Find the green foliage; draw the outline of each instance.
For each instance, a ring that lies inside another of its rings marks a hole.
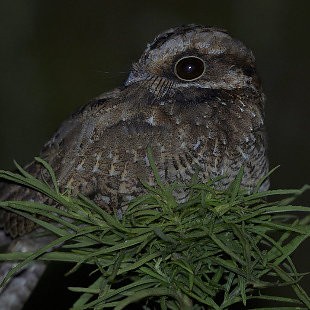
[[[281,309],[281,305],[292,304],[282,309],[310,309],[310,298],[298,283],[304,275],[297,272],[291,257],[297,247],[310,236],[310,214],[300,219],[293,212],[310,213],[310,208],[291,204],[294,198],[309,187],[306,186],[299,190],[273,190],[248,194],[240,187],[242,170],[228,189],[224,191],[216,190],[212,181],[202,184],[192,181],[191,185],[164,184],[160,179],[153,161],[150,155],[150,161],[157,183],[154,187],[144,184],[148,192],[132,200],[121,214],[109,214],[84,197],[75,198],[58,190],[56,179],[50,166],[40,159],[36,158],[52,175],[53,187],[34,178],[17,165],[19,173],[0,171],[0,177],[34,189],[53,199],[61,208],[28,201],[12,201],[0,202],[0,208],[25,216],[55,235],[55,240],[35,253],[12,253],[0,254],[0,260],[17,260],[21,262],[6,276],[5,282],[32,260],[63,261],[76,263],[69,273],[74,272],[83,264],[91,264],[98,279],[88,287],[70,287],[69,289],[80,294],[72,309],[103,309],[107,308],[124,309],[127,305],[137,302],[145,304],[144,309],[149,309],[156,304],[159,309],[226,309],[237,302],[246,305],[253,299],[273,301],[275,308]],[[270,296],[263,293],[264,289],[276,286],[288,286],[292,288],[292,297]],[[184,189],[188,194],[188,200],[184,203],[178,203],[174,197],[174,191]]]

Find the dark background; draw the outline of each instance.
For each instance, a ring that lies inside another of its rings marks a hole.
[[[159,0],[155,1],[107,1],[91,0],[87,1],[69,0],[65,1],[15,0],[0,0],[0,169],[13,169],[13,158],[23,165],[31,160],[61,123],[71,112],[97,95],[119,85],[126,77],[132,62],[136,61],[147,43],[151,41],[155,35],[167,28],[181,24],[194,23],[217,26],[228,29],[230,33],[244,41],[254,51],[267,98],[266,114],[269,137],[269,154],[271,166],[282,165],[272,177],[272,188],[297,188],[310,181],[310,144],[309,140],[310,128],[310,102],[309,98],[310,80],[309,76],[310,64],[309,16],[310,0],[293,1],[289,0],[180,1]],[[309,271],[309,243],[296,254],[300,270]],[[309,206],[310,194],[306,193],[299,201]]]

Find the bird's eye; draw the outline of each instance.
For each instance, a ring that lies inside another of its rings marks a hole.
[[[201,58],[193,56],[189,56],[181,58],[177,61],[174,68],[174,72],[177,77],[182,80],[188,81],[192,81],[197,79],[201,77],[205,71],[205,63]]]

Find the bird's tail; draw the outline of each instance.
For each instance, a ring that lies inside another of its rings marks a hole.
[[[3,283],[9,271],[18,264],[14,261],[7,261],[0,264],[0,309],[11,310],[17,310],[22,309],[25,303],[33,291],[45,269],[46,265],[42,262],[34,262],[26,266],[13,277],[10,281]],[[29,220],[12,212],[0,209],[0,252],[34,252],[52,240],[51,236],[39,237],[35,230],[35,224]],[[7,181],[0,181],[0,201],[38,201],[43,202],[47,199],[39,193],[29,188],[20,186]],[[33,162],[25,168],[31,175],[41,178],[42,168],[39,164]]]

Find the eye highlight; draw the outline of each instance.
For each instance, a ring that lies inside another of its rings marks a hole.
[[[191,81],[195,80],[199,78],[204,74],[205,70],[205,63],[201,58],[194,56],[187,56],[182,58],[177,61],[174,67],[174,72],[177,77],[182,80],[187,81]]]

